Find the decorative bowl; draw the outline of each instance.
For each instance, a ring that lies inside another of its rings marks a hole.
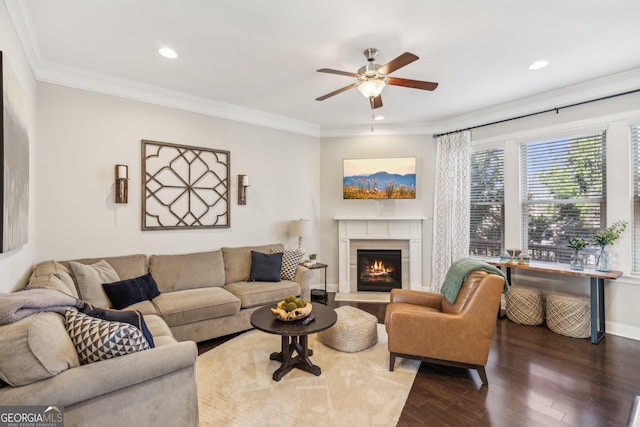
[[[288,312],[280,307],[284,302],[284,300],[278,303],[276,308],[271,308],[271,311],[276,318],[282,321],[293,321],[301,319],[307,317],[311,313],[312,309],[312,305],[310,302],[306,302],[306,304],[304,307],[298,308],[290,312]]]

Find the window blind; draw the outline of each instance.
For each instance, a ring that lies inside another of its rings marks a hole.
[[[470,255],[498,256],[503,252],[504,232],[504,148],[491,148],[472,152],[471,158],[470,207],[470,246],[469,251]]]
[[[632,268],[634,274],[640,274],[640,125],[635,125],[630,128],[631,149],[633,185],[634,220],[633,225],[633,263]]]
[[[566,238],[578,236],[587,239],[601,230],[606,221],[606,131],[596,133],[573,137],[524,144],[521,148],[521,162],[523,169],[522,189],[523,249],[532,259],[568,263],[572,250],[566,246]]]

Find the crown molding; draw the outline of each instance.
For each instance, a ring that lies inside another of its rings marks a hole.
[[[321,129],[319,125],[265,112],[166,89],[133,81],[118,78],[73,67],[66,66],[43,60],[40,53],[38,40],[30,19],[26,3],[19,0],[4,0],[5,4],[31,67],[33,73],[37,81],[50,83],[149,103],[207,115],[224,119],[316,137],[320,137]]]
[[[18,0],[3,0],[6,6],[33,72],[36,80],[125,98],[202,114],[224,119],[315,137],[336,137],[390,135],[431,135],[469,127],[575,103],[640,88],[640,68],[576,84],[429,123],[373,124],[373,132],[370,125],[346,126],[323,126],[261,111],[157,87],[46,61],[42,59],[36,34],[32,27],[26,2]]]
[[[34,72],[38,81],[56,84],[139,101],[207,115],[219,118],[311,136],[320,137],[320,126],[315,124],[293,119],[287,117],[200,97],[141,83],[63,65],[41,61]]]
[[[632,90],[640,89],[640,68],[623,72],[541,93],[494,106],[449,118],[438,123],[439,133],[453,131],[457,129],[462,129],[509,118],[561,107],[568,105],[587,101]]]

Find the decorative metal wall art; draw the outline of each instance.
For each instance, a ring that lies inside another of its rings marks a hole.
[[[142,140],[142,230],[225,228],[230,227],[229,181],[230,152],[221,150]]]

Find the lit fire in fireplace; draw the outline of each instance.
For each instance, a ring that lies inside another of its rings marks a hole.
[[[393,267],[389,266],[385,266],[384,262],[375,259],[373,263],[365,267],[361,273],[362,279],[368,281],[372,282],[379,281],[387,281],[392,280]]]

